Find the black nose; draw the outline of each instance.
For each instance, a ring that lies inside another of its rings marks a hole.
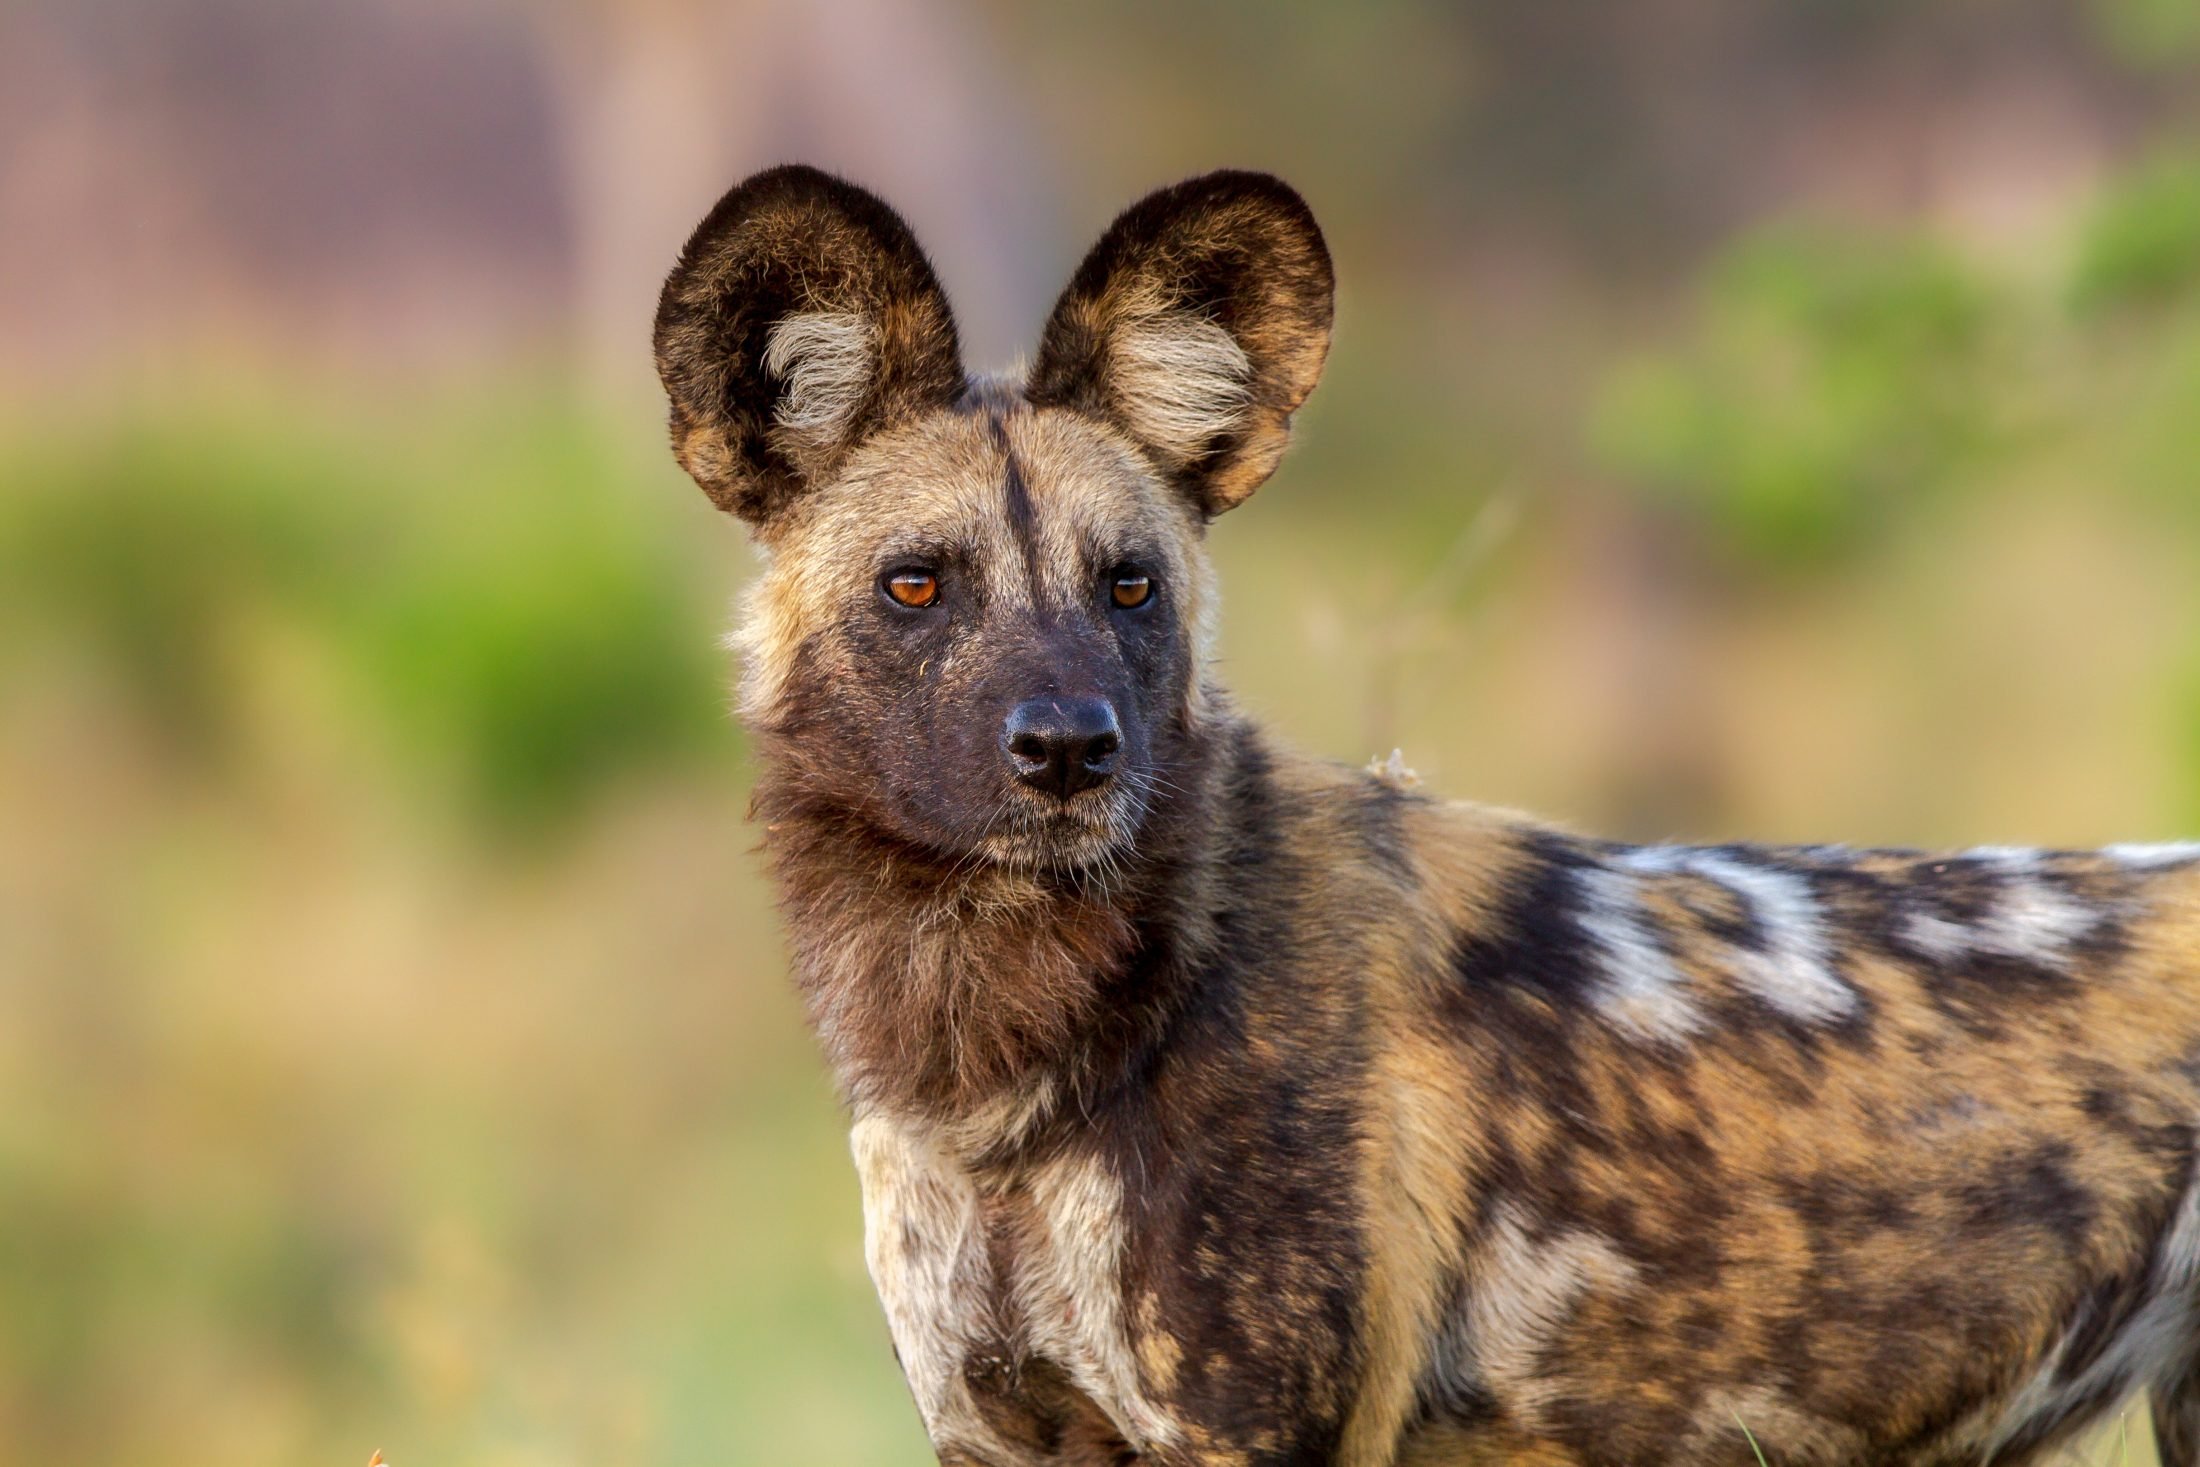
[[[1065,799],[1082,790],[1101,784],[1110,778],[1122,739],[1113,706],[1103,699],[1084,697],[1049,697],[1023,702],[1010,713],[1004,731],[1004,748],[1017,777],[1027,785]]]

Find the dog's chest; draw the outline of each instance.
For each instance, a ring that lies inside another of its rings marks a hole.
[[[1043,1461],[1113,1444],[1139,1451],[1177,1440],[1176,1424],[1151,1400],[1126,1328],[1121,1282],[1124,1235],[1120,1184],[1099,1157],[1066,1155],[1009,1178],[978,1178],[932,1130],[875,1114],[858,1120],[851,1139],[864,1193],[867,1259],[905,1375],[936,1448],[999,1461]]]

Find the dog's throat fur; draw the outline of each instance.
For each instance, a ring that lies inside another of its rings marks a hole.
[[[1215,913],[1226,899],[1225,868],[1255,834],[1233,817],[1237,787],[1260,780],[1265,763],[1249,726],[1228,717],[1199,742],[1218,752],[1173,770],[1173,787],[1153,805],[1135,850],[1101,868],[1034,870],[944,855],[892,839],[861,809],[824,792],[802,762],[766,733],[754,802],[791,946],[795,981],[842,1093],[853,1104],[952,1124],[1013,1109],[1024,1132],[1058,1101],[1088,1104],[1158,1045],[1213,941]]]

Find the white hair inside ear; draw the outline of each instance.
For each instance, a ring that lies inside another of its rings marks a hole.
[[[783,428],[825,441],[841,434],[860,407],[876,369],[875,330],[868,318],[847,312],[808,312],[789,315],[770,328],[762,361],[765,370],[785,385],[774,415]]]
[[[1234,338],[1217,323],[1187,312],[1170,311],[1132,321],[1111,336],[1109,374],[1118,413],[1135,437],[1181,464],[1198,457],[1216,437],[1239,427],[1249,406],[1250,359]]]

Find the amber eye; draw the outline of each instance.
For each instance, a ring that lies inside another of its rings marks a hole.
[[[891,572],[886,578],[884,584],[887,594],[900,605],[915,609],[928,608],[938,602],[940,591],[938,577],[931,571],[909,568]]]
[[[1112,599],[1118,607],[1129,609],[1144,605],[1151,598],[1153,589],[1151,579],[1144,574],[1132,571],[1121,571],[1114,576],[1111,589]]]

